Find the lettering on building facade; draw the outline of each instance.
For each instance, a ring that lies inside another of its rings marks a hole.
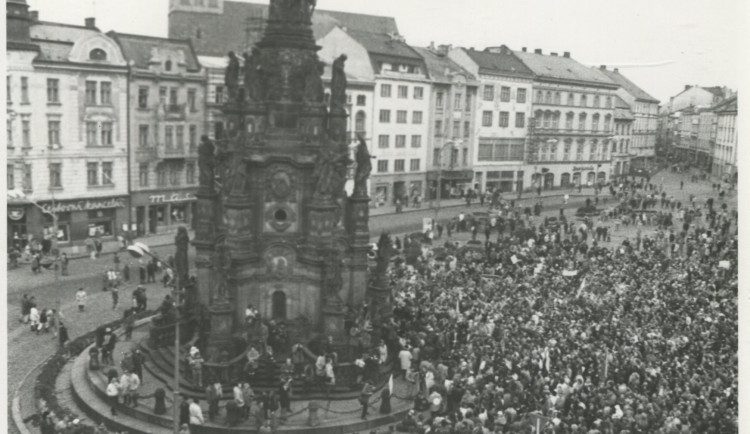
[[[164,203],[172,203],[192,201],[198,198],[192,193],[187,193],[174,193],[170,194],[150,195],[149,198],[149,202],[153,204]]]
[[[121,208],[125,207],[125,200],[122,198],[111,198],[113,199],[93,200],[84,200],[73,202],[64,203],[46,204],[42,205],[43,211],[47,213],[55,213],[77,211],[87,211],[112,208]]]

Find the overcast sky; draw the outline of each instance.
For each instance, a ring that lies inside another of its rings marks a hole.
[[[544,53],[570,51],[573,58],[586,65],[606,65],[615,67],[656,98],[665,101],[682,90],[685,84],[706,86],[725,85],[737,90],[740,78],[740,50],[747,50],[747,45],[740,42],[748,39],[748,33],[742,34],[742,27],[747,28],[748,5],[741,0],[399,0],[318,0],[318,8],[396,17],[400,31],[411,45],[425,46],[432,42],[477,48],[504,44],[519,51],[523,47],[543,49]],[[168,0],[27,0],[33,10],[39,10],[42,20],[81,24],[86,16],[96,16],[99,29],[160,36],[167,36]],[[257,0],[256,3],[268,3],[268,0]]]

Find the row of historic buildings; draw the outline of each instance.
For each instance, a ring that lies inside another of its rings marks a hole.
[[[658,124],[658,138],[660,154],[695,165],[708,171],[716,178],[728,182],[737,183],[737,93],[725,87],[706,87],[686,85],[683,91],[670,98],[670,102],[662,106]]]
[[[201,136],[222,137],[225,127],[221,108],[227,98],[224,77],[228,51],[248,53],[262,35],[269,6],[221,0],[170,0],[168,39],[100,31],[91,18],[82,26],[44,22],[21,0],[8,0],[8,188],[24,190],[30,200],[58,211],[60,242],[77,242],[91,236],[156,233],[191,224],[197,185],[197,145]],[[628,173],[630,165],[654,156],[658,102],[615,69],[586,67],[569,54],[495,46],[481,51],[449,46],[412,47],[401,37],[395,18],[321,10],[314,12],[313,30],[325,66],[324,79],[330,81],[332,60],[346,53],[349,125],[353,150],[359,136],[365,139],[374,158],[369,192],[376,206],[407,196],[428,200],[470,190],[512,192],[528,189],[588,185]],[[51,222],[28,199],[10,200],[8,219],[10,237],[50,236]]]

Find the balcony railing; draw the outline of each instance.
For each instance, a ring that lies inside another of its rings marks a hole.
[[[569,135],[579,135],[583,134],[590,135],[611,135],[614,133],[612,131],[608,131],[601,129],[591,130],[593,129],[585,129],[571,128],[573,129],[558,127],[541,127],[537,126],[535,129],[535,134],[546,134]]]

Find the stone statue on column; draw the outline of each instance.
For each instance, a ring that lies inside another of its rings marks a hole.
[[[251,54],[245,53],[244,56],[245,61],[244,70],[244,85],[246,90],[246,94],[250,102],[260,102],[263,98],[263,93],[262,74],[260,62],[260,52],[257,48],[253,48]]]
[[[178,290],[182,290],[187,285],[189,277],[188,249],[189,243],[189,237],[187,229],[183,226],[179,226],[175,241],[176,248],[174,266],[178,284]]]
[[[212,267],[214,271],[215,284],[214,288],[213,301],[217,303],[227,302],[229,298],[228,289],[228,277],[232,267],[232,261],[230,247],[222,240],[221,242],[217,242],[215,249],[215,254],[213,260]]]
[[[336,153],[332,148],[322,148],[316,160],[316,166],[314,172],[314,176],[316,184],[314,198],[321,200],[326,200],[338,197],[346,182],[346,168],[349,162],[348,155]]]
[[[332,69],[331,90],[330,109],[332,112],[337,111],[345,111],[347,100],[346,96],[347,80],[345,70],[345,63],[347,59],[347,55],[343,54],[333,62]]]
[[[356,162],[357,164],[355,173],[354,196],[365,197],[368,195],[367,188],[367,182],[372,170],[371,156],[369,152],[364,138],[358,135],[359,144],[358,144],[356,152]]]
[[[228,90],[229,98],[230,102],[236,102],[238,97],[239,79],[239,73],[240,67],[238,58],[233,51],[228,52],[229,62],[225,72],[225,84]]]

